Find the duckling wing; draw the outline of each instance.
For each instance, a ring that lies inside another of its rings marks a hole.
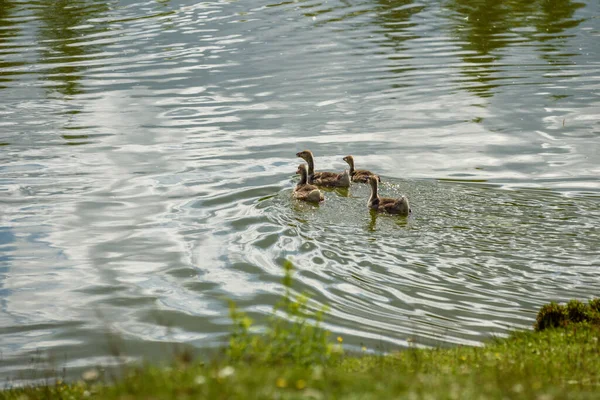
[[[380,202],[379,203],[380,207],[386,207],[384,208],[392,207],[398,203],[399,201],[398,199],[388,198],[380,198]]]
[[[324,201],[324,196],[316,186],[308,184],[300,185],[295,188],[294,193],[294,197],[297,199],[314,202]]]
[[[406,216],[410,213],[410,209],[408,201],[405,197],[402,197],[398,199],[388,198],[380,198],[379,209],[394,214],[398,214]]]
[[[325,171],[321,172],[315,172],[313,176],[313,181],[320,180],[329,180],[337,178],[339,174],[334,172],[330,172]]]
[[[354,174],[352,176],[352,181],[362,183],[368,183],[368,180],[370,176],[376,175],[369,171],[365,170],[355,170]],[[381,182],[381,180],[379,177],[379,182]]]
[[[294,193],[300,195],[304,193],[309,193],[314,190],[319,188],[316,187],[316,186],[309,184],[305,184],[303,185],[297,185],[295,189],[294,188]]]
[[[316,173],[312,181],[312,183],[319,186],[338,187],[348,187],[350,184],[350,177],[347,171],[341,174],[329,172],[321,172],[318,178]]]

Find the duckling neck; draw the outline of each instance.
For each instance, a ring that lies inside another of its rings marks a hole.
[[[349,169],[349,173],[351,176],[354,175],[355,171],[354,164],[353,160],[350,160],[350,162],[348,162],[350,168]]]
[[[371,195],[369,199],[369,203],[371,203],[377,199],[379,198],[378,193],[378,184],[376,180],[373,180],[369,183],[371,183]]]
[[[302,169],[301,172],[300,176],[300,180],[297,185],[299,186],[304,185],[307,183],[307,174],[305,169]]]
[[[314,174],[314,162],[313,155],[309,153],[306,162],[307,160],[308,166],[308,174],[309,176],[313,176]]]

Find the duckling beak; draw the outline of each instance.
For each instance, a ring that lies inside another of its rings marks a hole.
[[[301,153],[303,152],[297,152],[296,155],[297,157],[301,157]]]

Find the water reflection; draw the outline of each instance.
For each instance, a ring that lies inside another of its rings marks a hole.
[[[583,18],[574,19],[574,15],[577,10],[584,7],[584,3],[567,0],[550,0],[542,1],[538,1],[540,10],[533,19],[536,30],[535,39],[540,42],[539,50],[542,54],[541,57],[550,63],[558,66],[572,63],[572,57],[577,56],[580,52],[568,47],[568,39],[576,36],[574,32],[565,35],[566,30],[575,28],[586,20]]]
[[[418,21],[414,20],[413,17],[424,10],[427,6],[420,4],[414,4],[413,0],[390,1],[384,0],[378,0],[374,6],[375,18],[374,22],[380,24],[384,29],[384,35],[393,42],[401,43],[406,40],[417,38],[417,34],[411,28],[418,26]]]
[[[82,42],[81,38],[108,30],[108,25],[97,23],[93,24],[87,23],[90,19],[104,15],[109,9],[109,3],[105,2],[73,0],[58,0],[56,1],[39,3],[36,12],[42,24],[38,32],[39,41],[43,44],[40,62],[44,64],[49,64],[49,68],[44,71],[44,79],[53,83],[49,88],[67,97],[71,97],[83,93],[80,81],[85,70],[85,61],[89,59],[92,54],[99,51],[101,45]]]
[[[393,1],[379,0],[374,7],[375,15],[374,22],[383,28],[383,34],[387,40],[384,44],[379,44],[385,47],[393,47],[394,53],[388,57],[390,62],[389,69],[392,73],[400,74],[415,70],[415,67],[408,64],[406,60],[413,58],[406,51],[405,42],[419,37],[416,30],[412,29],[419,24],[412,18],[425,9],[425,5],[415,5],[412,0]],[[391,86],[395,88],[407,86],[407,82],[395,83]]]
[[[4,227],[0,227],[0,321],[2,322],[0,325],[4,327],[9,325],[7,321],[2,321],[2,313],[7,313],[7,300],[9,296],[10,289],[5,287],[5,281],[8,277],[11,258],[10,253],[16,250],[15,241],[15,237],[11,229]]]
[[[18,66],[23,65],[22,61],[11,60],[18,53],[11,41],[19,35],[19,25],[18,21],[14,19],[14,15],[17,10],[17,4],[12,0],[0,0],[0,85],[0,89],[6,88],[5,85],[12,81],[12,77],[17,72],[5,70]]]
[[[464,62],[462,72],[470,83],[467,90],[482,97],[490,97],[501,84],[497,81],[501,78],[499,73],[501,67],[498,63],[504,56],[502,49],[512,45],[521,45],[525,42],[542,42],[538,46],[545,60],[556,62],[556,54],[561,42],[564,43],[564,30],[578,26],[584,19],[573,19],[574,12],[585,5],[569,0],[544,0],[534,1],[522,0],[507,2],[492,0],[450,0],[444,6],[456,13],[450,18],[454,26],[452,30],[466,52],[462,58]],[[562,58],[571,56],[568,54],[561,54]]]
[[[378,219],[383,221],[387,226],[391,226],[393,230],[396,227],[401,229],[408,227],[414,215],[412,215],[409,217],[402,217],[394,215],[389,215],[380,213],[373,210],[367,210],[369,214],[369,218],[368,223],[366,227],[368,232],[372,233],[381,229],[378,226]]]

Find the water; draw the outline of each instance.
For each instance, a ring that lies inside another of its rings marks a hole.
[[[28,380],[40,364],[68,369],[73,376],[92,365],[116,363],[110,351],[118,346],[124,359],[164,360],[179,342],[201,349],[215,349],[228,333],[227,299],[233,299],[260,322],[281,294],[282,260],[295,260],[296,289],[312,292],[316,305],[330,304],[327,326],[350,348],[397,349],[411,342],[423,346],[479,344],[487,338],[530,327],[539,306],[551,300],[586,299],[599,294],[600,238],[600,6],[595,1],[374,1],[220,1],[191,4],[181,1],[0,1],[0,376]],[[365,210],[368,187],[356,184],[347,191],[328,191],[321,207],[299,204],[290,198],[298,163],[295,152],[309,148],[316,154],[317,169],[342,171],[346,154],[354,154],[357,166],[379,172],[384,182],[380,191],[387,196],[408,195],[414,212],[409,219],[372,215]]]

